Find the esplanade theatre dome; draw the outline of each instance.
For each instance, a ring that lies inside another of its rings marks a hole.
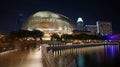
[[[73,29],[73,25],[70,19],[67,17],[63,15],[56,13],[48,11],[42,11],[38,12],[34,14],[29,17],[28,18],[24,24],[22,25],[21,29],[32,31],[33,30],[39,30],[44,32],[44,34],[59,33],[57,34],[67,33],[71,33]]]

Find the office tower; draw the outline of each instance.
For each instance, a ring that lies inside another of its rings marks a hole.
[[[79,17],[77,21],[77,30],[84,31],[84,24],[82,18]]]
[[[96,22],[97,28],[97,33],[100,33],[102,35],[108,35],[112,34],[112,26],[111,22],[102,21],[98,21]]]
[[[16,31],[19,30],[24,22],[24,18],[23,14],[19,14],[17,19],[16,30]]]

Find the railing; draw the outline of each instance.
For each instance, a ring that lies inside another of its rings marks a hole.
[[[50,58],[52,57],[50,57],[48,52],[47,51],[45,46],[43,46],[41,47],[42,51],[43,58],[44,60],[47,65],[45,66],[50,67],[55,67],[53,62],[52,65],[50,61],[51,61]]]
[[[93,47],[97,48],[94,46],[101,46],[99,47],[103,46],[102,47],[105,45],[119,45],[119,43],[90,43],[88,44],[78,44],[66,45],[58,44],[48,45],[45,47],[44,45],[44,50],[42,50],[45,61],[47,63],[47,67],[55,67],[55,65],[53,66],[52,64],[57,64],[58,61],[57,60],[53,60],[55,61],[51,64],[51,59],[50,61],[51,56],[49,56],[49,52],[51,51],[51,52],[54,56],[55,58],[55,54],[57,56],[61,56],[62,55],[63,56],[68,54],[65,53],[71,54],[75,52],[77,54],[79,49],[86,47]],[[58,54],[59,55],[57,55],[57,54]]]
[[[56,45],[49,45],[51,46],[47,47],[47,51],[52,50],[53,52],[58,50],[62,50],[69,49],[78,48],[89,47],[96,46],[109,45],[118,45],[120,43],[89,43],[87,44],[78,44],[66,45],[58,45],[60,44]]]

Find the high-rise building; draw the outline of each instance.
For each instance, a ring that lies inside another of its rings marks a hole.
[[[99,34],[104,35],[112,34],[112,26],[111,22],[102,21],[98,21],[96,22],[97,28],[97,33],[101,33]]]
[[[97,26],[95,25],[85,25],[85,30],[88,31],[89,31],[96,34],[97,32]]]
[[[84,31],[84,24],[82,18],[79,17],[77,21],[77,30]]]
[[[24,22],[24,18],[23,14],[19,14],[17,19],[16,30],[19,30]]]

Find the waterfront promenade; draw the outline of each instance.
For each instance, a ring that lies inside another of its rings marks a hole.
[[[18,49],[14,50],[8,51],[0,53],[0,67],[46,67],[46,65],[43,59],[42,54],[40,47],[38,47],[34,49],[24,50],[16,50]]]
[[[0,53],[0,66],[3,67],[56,67],[56,64],[57,62],[55,58],[56,57],[60,55],[65,56],[63,55],[69,54],[67,55],[72,54],[76,53],[75,54],[75,56],[77,52],[81,51],[81,48],[88,47],[98,46],[99,48],[99,46],[110,45],[115,44],[113,45],[118,45],[118,43],[106,43],[108,44],[102,43],[93,43],[89,44],[80,44],[64,45],[54,45],[42,44],[42,45],[35,48],[33,48],[22,50],[16,50],[18,49],[7,51]],[[90,50],[92,50],[91,47]]]

